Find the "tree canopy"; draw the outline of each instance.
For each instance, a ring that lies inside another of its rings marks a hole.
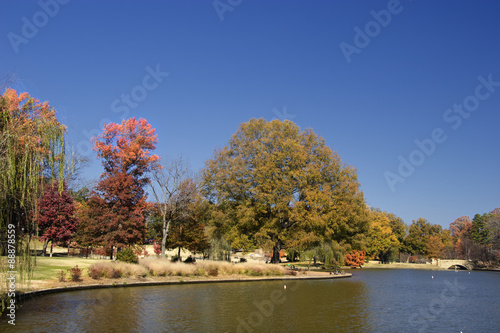
[[[370,244],[369,255],[380,260],[382,263],[394,260],[399,250],[400,242],[396,233],[394,233],[391,225],[391,221],[387,213],[377,211],[372,211],[370,215],[369,243]]]
[[[0,255],[7,255],[7,229],[11,224],[15,229],[16,240],[15,245],[17,268],[22,280],[31,270],[30,250],[27,245],[30,235],[34,234],[36,229],[37,203],[45,181],[44,172],[52,179],[58,179],[62,190],[64,167],[64,138],[67,128],[58,121],[55,110],[46,102],[41,102],[25,93],[19,94],[14,89],[7,89],[0,97]]]
[[[66,185],[64,184],[63,191],[59,192],[59,186],[57,181],[45,185],[45,190],[43,196],[39,202],[39,209],[37,222],[39,229],[40,239],[44,241],[43,254],[49,241],[54,244],[67,246],[70,239],[72,239],[77,227],[77,220],[75,214],[75,208],[73,198],[68,194]]]
[[[290,121],[254,119],[242,124],[225,147],[215,152],[214,157],[206,162],[206,167],[203,172],[203,193],[221,215],[211,225],[217,228],[231,241],[233,248],[256,246],[273,246],[273,261],[279,260],[279,250],[285,246],[304,249],[316,246],[321,243],[334,241],[346,247],[362,247],[364,243],[364,234],[367,230],[366,207],[363,194],[360,190],[355,169],[343,164],[338,154],[334,152],[325,144],[324,140],[309,129],[301,131],[297,125]]]
[[[145,231],[145,219],[144,212],[148,205],[146,201],[146,194],[143,187],[150,181],[146,174],[150,171],[152,165],[159,157],[150,153],[156,148],[157,138],[155,131],[145,119],[130,118],[119,124],[111,123],[104,126],[104,131],[98,138],[94,138],[94,148],[97,152],[97,156],[101,158],[104,170],[97,185],[86,206],[88,211],[82,215],[82,226],[90,236],[94,244],[109,247],[123,247],[144,241]]]

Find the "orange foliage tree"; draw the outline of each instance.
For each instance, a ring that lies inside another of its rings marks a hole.
[[[29,280],[34,263],[31,259],[32,255],[28,245],[31,235],[36,233],[36,219],[37,201],[40,195],[46,177],[59,179],[61,191],[64,168],[64,138],[66,131],[66,127],[58,121],[55,110],[46,102],[41,102],[25,93],[18,94],[14,89],[7,89],[0,97],[0,256],[6,256],[4,265],[0,265],[0,281],[4,272],[8,270],[7,260],[17,263],[16,267],[9,267],[11,271],[17,269],[19,274],[18,287],[25,281]],[[0,282],[0,299],[4,294],[4,288],[8,284]]]
[[[147,207],[146,194],[143,188],[149,181],[147,175],[153,163],[160,158],[150,152],[156,148],[158,140],[155,131],[145,119],[129,118],[120,124],[112,123],[105,125],[103,132],[99,137],[93,138],[94,148],[97,152],[97,156],[101,158],[104,171],[101,175],[100,180],[89,200],[87,211],[83,214],[82,228],[88,239],[90,235],[94,245],[99,245],[114,249],[132,245],[143,241],[145,237],[145,219],[144,212]]]
[[[345,255],[345,261],[346,265],[356,268],[356,267],[360,267],[365,264],[364,263],[365,258],[366,254],[365,251],[359,251],[353,250],[353,251]]]
[[[455,244],[455,252],[459,258],[464,259],[469,259],[469,253],[472,246],[471,234],[472,230],[472,222],[469,216],[462,216],[450,224],[450,228],[451,235]]]

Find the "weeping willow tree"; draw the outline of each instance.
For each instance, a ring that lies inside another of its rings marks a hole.
[[[5,300],[7,282],[6,277],[7,271],[16,271],[16,287],[17,291],[28,284],[31,278],[34,264],[34,258],[30,253],[30,237],[36,234],[37,199],[41,194],[42,186],[47,177],[43,175],[47,173],[52,180],[58,179],[61,187],[63,183],[64,169],[64,144],[65,126],[58,122],[54,109],[49,106],[48,102],[41,103],[26,93],[18,94],[14,89],[7,89],[4,94],[0,96],[0,255],[0,295],[2,295],[2,306]],[[7,259],[12,259],[12,249],[15,253],[15,265],[14,270]],[[7,237],[14,233],[10,230],[15,230],[15,238]]]

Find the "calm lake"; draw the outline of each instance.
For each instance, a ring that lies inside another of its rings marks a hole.
[[[69,292],[43,296],[27,302],[17,312],[16,327],[8,325],[3,317],[0,326],[0,332],[458,332],[500,332],[500,273],[494,272],[443,271],[366,269],[353,271],[353,278],[321,280],[247,282],[117,288]]]

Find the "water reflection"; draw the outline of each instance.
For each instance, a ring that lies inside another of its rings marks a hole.
[[[0,325],[0,331],[5,332],[233,332],[362,332],[469,331],[495,331],[500,325],[498,301],[500,294],[500,274],[481,272],[466,273],[398,270],[363,270],[354,272],[353,278],[336,280],[319,280],[248,282],[140,287],[119,288],[79,291],[43,296],[27,302],[18,312],[15,327],[7,324],[4,317]],[[454,294],[446,291],[446,282],[460,284],[461,290]],[[442,301],[443,293],[449,298]]]

